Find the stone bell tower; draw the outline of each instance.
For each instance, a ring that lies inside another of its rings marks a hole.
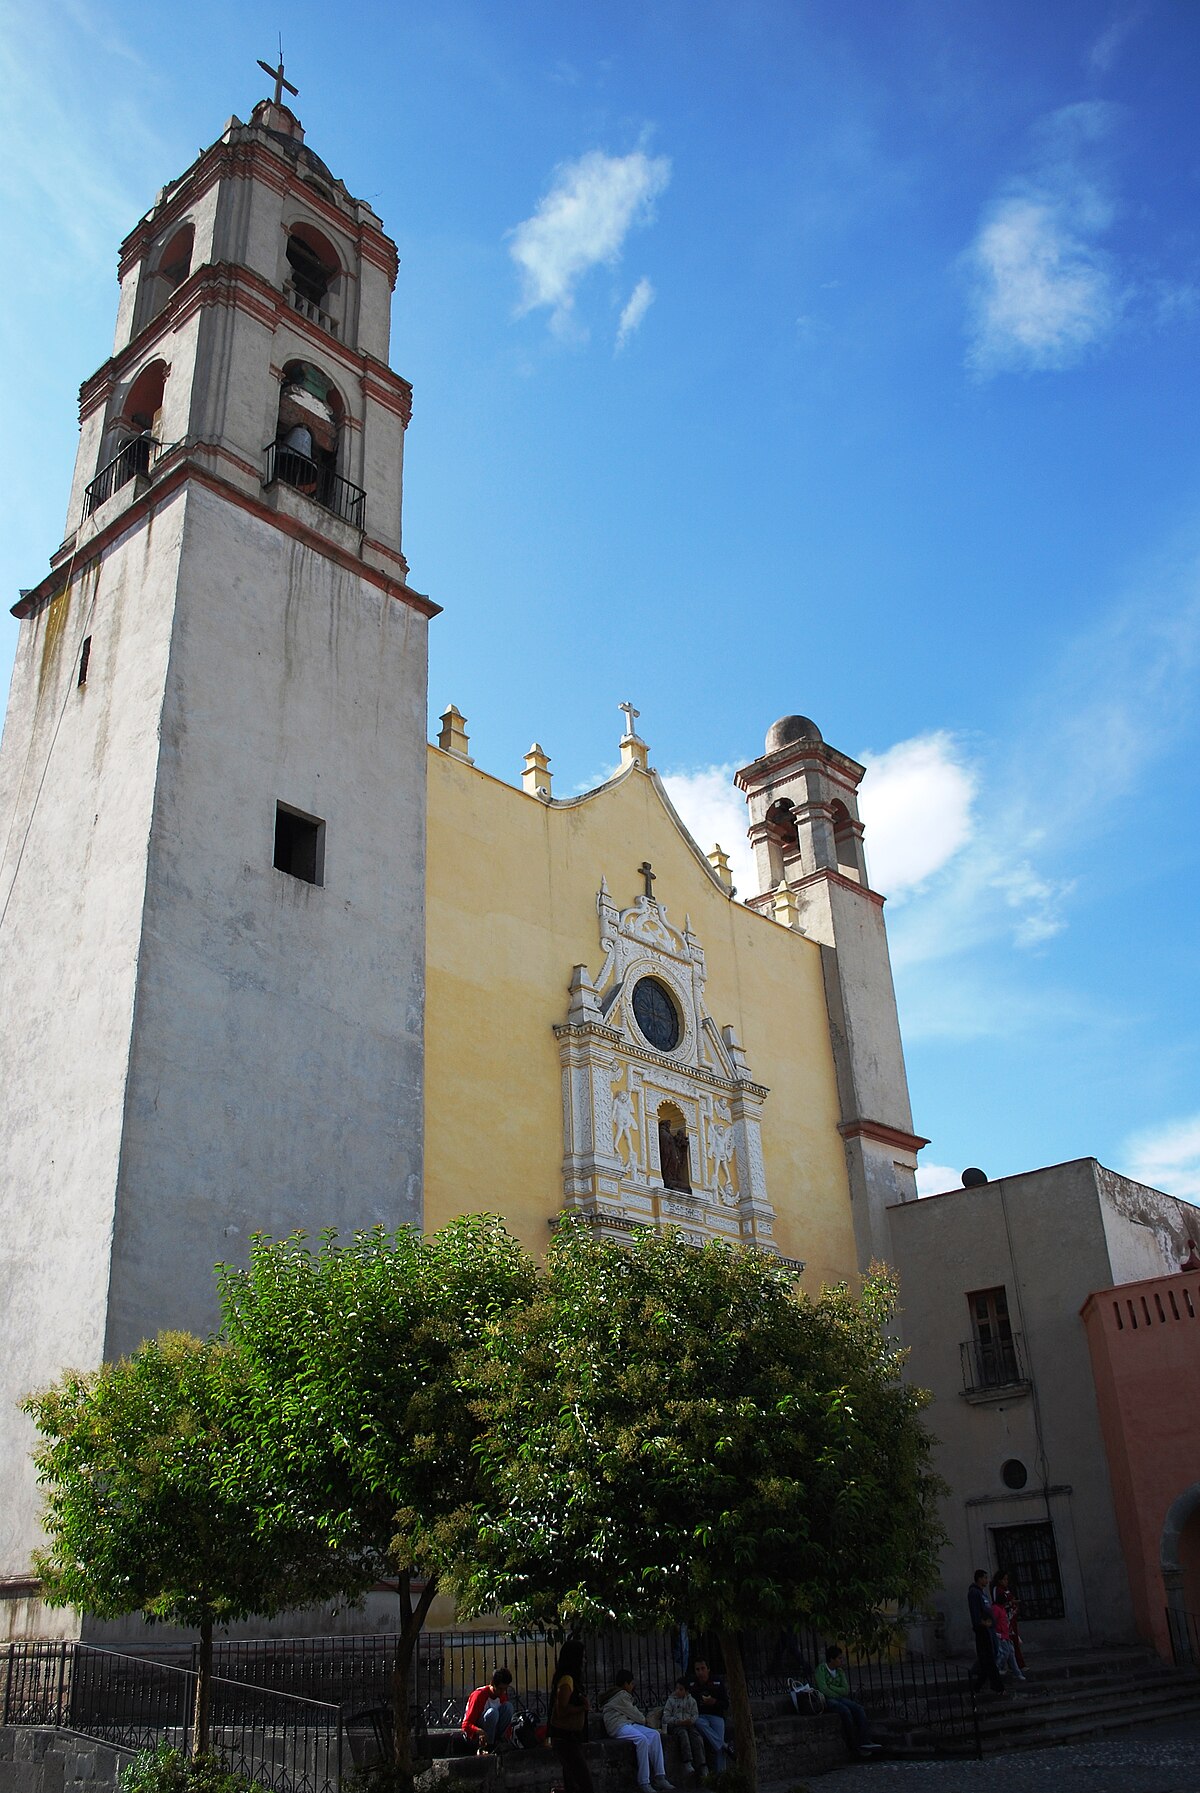
[[[70,1366],[89,1368],[165,1326],[207,1330],[215,1321],[213,1262],[243,1258],[250,1233],[421,1222],[426,628],[437,607],[410,587],[401,546],[401,466],[412,390],[387,364],[396,251],[377,218],[311,151],[277,88],[171,183],[122,245],[114,353],[81,388],[79,448],[64,540],[46,577],[15,606],[22,626],[0,759],[0,1241],[0,1312],[7,1316],[0,1379],[0,1583],[19,1593],[38,1531],[27,1427],[12,1403]]]
[[[736,774],[736,782],[747,798],[759,889],[746,902],[820,943],[827,1010],[837,1075],[841,1116],[860,1265],[891,1257],[886,1207],[915,1197],[916,1152],[928,1141],[914,1134],[883,913],[883,898],[869,886],[856,796],[865,768],[825,743],[816,724],[804,716],[786,716],[768,731],[764,756]]]

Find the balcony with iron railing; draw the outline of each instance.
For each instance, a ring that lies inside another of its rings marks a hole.
[[[264,451],[263,487],[269,488],[278,484],[290,487],[359,531],[365,527],[365,491],[307,455],[276,441],[268,444]]]
[[[1022,1335],[1014,1332],[1009,1337],[987,1341],[974,1338],[960,1343],[963,1396],[969,1401],[982,1404],[1004,1397],[1011,1398],[1028,1392],[1031,1385],[1025,1361]]]
[[[176,444],[165,444],[145,432],[127,440],[84,490],[84,518],[88,517],[119,489],[139,477],[148,478],[158,462]]]
[[[299,314],[336,339],[339,335],[339,325],[337,320],[317,303],[307,296],[291,281],[284,283],[284,292],[290,306]]]

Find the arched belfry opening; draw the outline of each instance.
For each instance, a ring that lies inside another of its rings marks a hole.
[[[285,251],[288,268],[286,288],[294,308],[334,335],[338,333],[334,312],[341,282],[341,265],[336,251],[328,239],[312,225],[302,222],[290,227]]]
[[[690,1194],[692,1190],[689,1134],[684,1116],[678,1107],[671,1103],[664,1103],[659,1107],[657,1118],[660,1167],[664,1188]]]
[[[857,882],[866,883],[860,835],[861,830],[842,801],[835,799],[831,805],[831,814],[837,869],[841,874]]]
[[[117,407],[105,432],[101,466],[85,492],[84,515],[88,516],[117,490],[139,475],[148,474],[163,446],[162,415],[165,390],[169,369],[163,359],[154,359],[138,372]]]
[[[329,379],[316,367],[306,362],[294,361],[285,365],[280,391],[275,448],[274,477],[330,509],[336,508],[335,503],[343,409],[339,396]]]

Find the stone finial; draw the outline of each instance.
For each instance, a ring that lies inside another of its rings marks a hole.
[[[799,928],[799,908],[795,893],[781,880],[773,895],[773,913],[776,921],[789,928]]]
[[[456,706],[451,704],[443,713],[439,719],[441,725],[437,744],[441,749],[470,764],[474,763],[468,751],[469,742],[466,730],[466,720]]]
[[[522,784],[525,792],[546,801],[550,801],[552,788],[552,777],[549,760],[539,743],[534,742],[526,755],[522,776]]]
[[[714,845],[707,855],[708,860],[724,889],[732,895],[734,891],[733,879],[728,857],[719,843]]]
[[[573,966],[570,988],[570,1000],[567,1020],[574,1025],[601,1019],[599,998],[590,978],[586,965]]]

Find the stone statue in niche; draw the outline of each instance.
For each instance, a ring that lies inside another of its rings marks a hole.
[[[728,1105],[723,1100],[718,1103],[715,1117],[710,1128],[710,1148],[713,1167],[713,1184],[719,1193],[723,1180],[727,1189],[732,1189],[732,1164],[735,1145],[734,1134]]]
[[[626,1145],[628,1167],[632,1168],[636,1162],[637,1150],[633,1135],[639,1128],[631,1092],[626,1089],[614,1090],[612,1104],[612,1118],[615,1153],[620,1157],[622,1142]]]
[[[689,1140],[685,1127],[674,1128],[669,1117],[661,1116],[658,1123],[660,1164],[664,1188],[691,1193]]]

